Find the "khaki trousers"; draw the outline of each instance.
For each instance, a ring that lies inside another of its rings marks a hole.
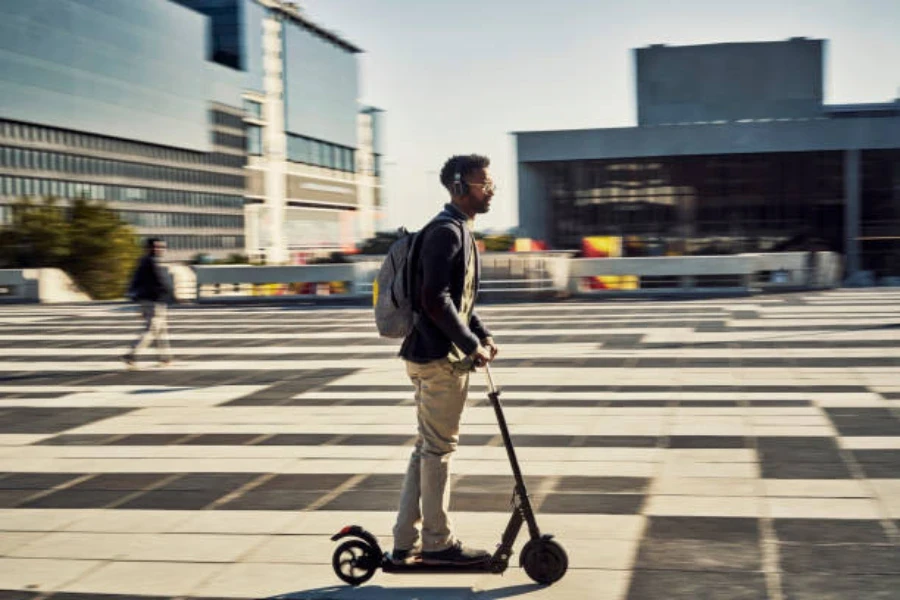
[[[165,303],[149,301],[140,301],[141,311],[144,322],[144,329],[142,333],[132,346],[131,354],[133,355],[142,350],[154,339],[161,359],[171,360],[171,352],[167,334],[167,307]]]
[[[418,434],[402,487],[399,511],[393,531],[395,549],[413,549],[418,541],[421,529],[423,551],[441,551],[454,543],[449,514],[450,490],[449,464],[451,456],[458,446],[460,422],[468,391],[469,373],[456,371],[447,359],[443,359],[424,364],[406,363],[408,375],[414,385],[418,425]]]

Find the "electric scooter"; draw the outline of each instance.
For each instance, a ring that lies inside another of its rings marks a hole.
[[[494,409],[515,480],[512,514],[497,549],[489,559],[480,563],[468,565],[432,565],[419,561],[401,564],[394,564],[387,553],[383,551],[376,537],[360,526],[354,525],[343,527],[331,540],[338,541],[348,537],[334,551],[332,561],[333,570],[341,580],[353,586],[358,586],[368,581],[379,568],[386,573],[470,573],[475,572],[501,574],[508,568],[510,558],[513,554],[512,547],[523,525],[527,524],[530,538],[521,550],[520,565],[531,579],[540,584],[551,584],[561,579],[567,571],[568,557],[563,547],[548,534],[540,533],[526,489],[499,399],[500,389],[495,387],[489,365],[484,365],[489,387],[488,396]]]

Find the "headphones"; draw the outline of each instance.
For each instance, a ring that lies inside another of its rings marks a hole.
[[[462,178],[461,172],[457,171],[454,175],[454,180],[452,186],[452,190],[453,194],[459,196],[463,196],[469,193],[469,186]]]

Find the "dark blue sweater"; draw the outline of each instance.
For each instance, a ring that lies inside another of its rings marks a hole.
[[[480,274],[480,261],[477,250],[466,224],[467,216],[453,204],[446,204],[442,212],[424,229],[415,267],[413,280],[415,293],[413,297],[414,307],[420,312],[414,330],[404,341],[399,355],[410,362],[423,363],[448,357],[453,343],[468,356],[478,347],[479,343],[491,335],[474,310],[468,323],[464,323],[459,314],[465,279],[465,267],[471,252],[475,252],[475,289],[477,297]]]

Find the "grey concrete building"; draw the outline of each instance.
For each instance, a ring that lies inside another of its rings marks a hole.
[[[310,21],[293,3],[270,0],[7,0],[0,2],[0,225],[10,220],[11,206],[18,198],[55,196],[65,202],[84,196],[105,201],[136,227],[141,237],[156,236],[167,240],[172,259],[245,253],[282,263],[291,248],[337,248],[372,228],[359,224],[360,219],[377,219],[378,207],[360,208],[357,179],[363,178],[368,191],[381,185],[375,173],[357,174],[358,128],[363,123],[378,125],[357,103],[357,47]],[[374,164],[381,149],[368,145],[365,150]]]
[[[638,124],[633,127],[580,130],[516,132],[521,235],[546,240],[554,248],[578,248],[583,237],[598,235],[623,236],[634,253],[711,254],[816,247],[844,252],[848,277],[866,270],[876,277],[900,276],[900,100],[873,104],[833,105],[823,104],[824,40],[796,38],[779,42],[731,43],[678,47],[655,45],[635,50]]]

